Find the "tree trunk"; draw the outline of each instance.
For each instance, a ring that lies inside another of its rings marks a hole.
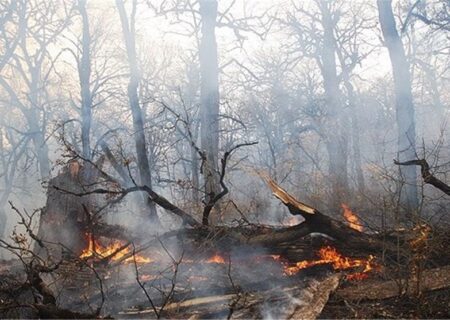
[[[361,153],[360,146],[360,133],[359,120],[357,114],[356,104],[356,100],[353,86],[346,75],[344,78],[344,84],[347,90],[349,105],[350,109],[351,127],[351,132],[352,148],[354,160],[354,167],[356,175],[356,179],[358,191],[363,195],[365,191],[365,183],[364,176],[362,168]]]
[[[136,1],[133,1],[133,13],[131,17],[131,24],[129,23],[124,4],[122,0],[116,0],[116,5],[118,9],[122,26],[122,29],[126,47],[130,72],[130,78],[127,91],[133,120],[133,126],[135,133],[135,143],[137,158],[137,162],[140,175],[141,184],[152,188],[151,174],[148,156],[147,155],[147,148],[142,111],[139,102],[138,89],[140,78],[140,72],[138,66],[135,44],[134,25],[134,16]],[[155,223],[159,221],[156,210],[155,204],[147,198],[148,206],[150,210],[150,220]]]
[[[49,179],[50,173],[50,161],[48,151],[48,147],[45,136],[45,124],[40,125],[40,117],[37,111],[39,106],[41,106],[38,95],[38,83],[39,79],[37,70],[36,73],[32,71],[32,81],[30,89],[30,105],[28,110],[24,111],[26,113],[25,116],[27,120],[29,129],[32,134],[32,139],[37,156],[37,160],[39,168],[40,175],[42,180],[45,181]]]
[[[82,125],[81,132],[83,156],[84,158],[89,160],[91,159],[90,146],[90,137],[92,102],[92,97],[90,89],[91,64],[90,55],[91,39],[90,35],[88,15],[86,9],[86,0],[79,0],[78,7],[82,20],[82,45],[81,60],[78,65],[78,69],[81,91],[81,119]]]
[[[415,112],[413,102],[411,85],[410,68],[409,64],[407,60],[402,42],[398,34],[392,8],[392,0],[377,0],[380,23],[386,47],[388,48],[393,74],[396,99],[396,115],[398,130],[398,160],[401,162],[416,158],[415,151],[416,140],[415,119]],[[406,212],[403,218],[407,221],[411,219],[412,214],[417,211],[418,207],[417,184],[417,172],[414,166],[408,167],[400,167],[400,174],[405,184],[403,192],[401,194],[401,202]]]
[[[199,51],[201,82],[201,147],[205,157],[203,167],[203,174],[205,181],[206,202],[208,203],[219,191],[218,161],[219,139],[219,105],[218,58],[215,32],[218,4],[216,0],[200,0],[200,10],[202,25],[201,29],[202,35]],[[208,216],[202,223],[208,224]]]
[[[329,8],[329,3],[322,1],[319,5],[322,15],[322,23],[324,30],[323,46],[322,51],[321,71],[324,83],[324,87],[329,121],[327,133],[327,150],[329,154],[329,172],[333,195],[330,200],[330,209],[333,210],[340,207],[341,202],[347,202],[348,194],[347,155],[348,144],[346,132],[347,128],[344,124],[344,112],[341,99],[341,93],[339,87],[339,81],[337,75],[335,51],[336,53],[336,42],[334,36],[334,25]]]

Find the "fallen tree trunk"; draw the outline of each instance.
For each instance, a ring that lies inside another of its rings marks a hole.
[[[312,287],[311,294],[306,296],[309,301],[304,301],[300,306],[296,307],[293,313],[289,315],[288,319],[316,319],[321,313],[323,309],[328,301],[330,294],[336,290],[339,284],[340,276],[338,275],[333,275],[326,279],[322,282],[317,283],[317,285]]]
[[[275,250],[279,246],[287,243],[295,246],[299,240],[312,233],[318,233],[325,234],[332,238],[340,250],[356,255],[361,254],[365,256],[369,254],[378,255],[384,254],[388,256],[395,256],[398,252],[397,238],[387,234],[369,234],[355,230],[343,222],[332,218],[312,207],[297,200],[282,188],[269,177],[265,178],[274,195],[286,205],[292,215],[300,215],[306,220],[298,225],[287,227],[275,227],[251,225],[243,227],[209,226],[202,225],[195,219],[193,215],[179,208],[147,186],[136,186],[128,189],[116,190],[97,189],[89,192],[75,194],[79,196],[85,196],[93,193],[117,195],[120,199],[134,191],[145,191],[156,204],[178,216],[184,221],[186,227],[174,232],[170,232],[170,236],[176,236],[181,243],[192,242],[192,248],[206,247],[219,249],[225,251],[241,246],[255,247],[260,246]],[[154,244],[150,243],[143,246],[148,248]],[[158,239],[166,237],[163,233]],[[152,240],[157,246],[159,241]],[[141,251],[138,246],[136,252]]]
[[[215,318],[240,319],[263,318],[273,317],[279,319],[314,319],[318,317],[322,311],[331,293],[335,291],[338,286],[341,276],[340,274],[329,274],[319,279],[313,279],[305,283],[301,282],[294,286],[284,287],[278,287],[273,289],[267,290],[248,292],[243,291],[227,294],[205,296],[203,297],[195,297],[181,301],[167,304],[164,308],[163,313],[164,317],[175,314],[182,315],[186,318],[204,319]],[[136,317],[141,317],[150,315],[154,312],[151,308],[144,310],[131,310],[119,313],[121,316]]]
[[[236,319],[264,318],[287,319],[315,319],[319,316],[327,302],[331,293],[335,291],[339,284],[340,278],[340,274],[329,274],[321,279],[313,280],[308,282],[305,287],[293,287],[280,290],[273,290],[270,292],[261,292],[248,297],[241,298],[242,302],[233,307],[236,310],[230,310],[229,319]]]

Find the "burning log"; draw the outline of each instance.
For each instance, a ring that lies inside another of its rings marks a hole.
[[[351,224],[349,226],[342,222],[331,218],[322,213],[316,209],[305,204],[297,200],[282,188],[274,181],[268,177],[265,178],[274,195],[286,205],[292,215],[300,215],[306,220],[298,225],[273,231],[253,237],[248,242],[255,244],[272,245],[276,243],[291,242],[312,233],[320,233],[325,234],[331,237],[344,248],[352,251],[373,254],[377,254],[383,251],[395,252],[397,248],[394,244],[394,238],[387,236],[382,236],[374,234],[370,235],[360,231]]]
[[[88,241],[88,246],[82,252],[79,257],[83,259],[93,258],[98,258],[102,261],[118,261],[126,263],[130,263],[134,262],[139,263],[149,263],[153,260],[138,254],[134,254],[130,248],[131,244],[130,242],[124,243],[122,241],[116,240],[107,246],[102,245],[98,240],[93,237],[93,235],[88,233],[87,235]]]
[[[347,257],[343,256],[338,253],[336,249],[329,246],[327,246],[320,249],[319,252],[320,259],[310,261],[306,260],[298,262],[293,265],[286,264],[284,271],[288,275],[292,275],[297,273],[301,270],[312,266],[326,264],[331,264],[334,270],[343,270],[356,268],[358,267],[363,268],[362,272],[351,274],[346,276],[347,279],[363,279],[368,277],[368,273],[374,269],[378,269],[380,267],[373,262],[374,256],[370,255],[368,259],[354,259]]]

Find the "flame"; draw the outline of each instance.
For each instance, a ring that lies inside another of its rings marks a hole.
[[[347,204],[343,203],[342,202],[341,206],[344,211],[343,214],[348,223],[351,228],[361,232],[363,231],[363,227],[359,220],[359,219],[356,214],[352,212],[352,211]]]
[[[224,264],[225,263],[225,259],[221,256],[218,254],[216,254],[210,258],[205,262],[210,263]]]
[[[88,247],[83,250],[79,257],[83,259],[94,257],[98,257],[103,258],[111,256],[111,260],[115,261],[119,261],[125,256],[130,254],[131,252],[130,246],[123,243],[119,241],[116,241],[106,247],[100,244],[97,240],[93,239],[92,235],[88,234],[87,236],[89,240],[88,243]],[[149,263],[153,261],[152,259],[139,255],[132,255],[122,261],[125,263],[130,263],[136,261],[136,263]]]
[[[328,246],[321,248],[318,252],[319,258],[318,260],[308,261],[306,260],[298,262],[293,265],[285,264],[284,271],[285,275],[293,275],[297,273],[302,269],[317,265],[328,264],[332,265],[333,269],[338,270],[342,270],[359,267],[363,267],[363,271],[358,273],[352,274],[347,276],[347,279],[352,280],[361,280],[367,278],[367,273],[374,269],[378,269],[379,267],[374,261],[374,256],[370,255],[368,259],[354,259],[341,255],[335,248]]]

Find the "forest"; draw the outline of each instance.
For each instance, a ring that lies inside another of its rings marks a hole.
[[[0,318],[30,319],[325,319],[450,318],[450,0],[0,0]]]

